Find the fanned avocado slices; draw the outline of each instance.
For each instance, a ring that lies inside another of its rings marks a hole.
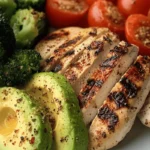
[[[61,75],[49,72],[45,73],[36,73],[24,88],[30,96],[34,98],[39,105],[39,109],[43,110],[43,113],[46,114],[47,118],[51,122],[53,131],[54,138],[54,142],[52,150],[87,150],[88,146],[88,133],[81,114],[77,98],[71,86],[63,76]]]
[[[14,88],[8,87],[3,87],[5,88],[0,88],[0,150],[51,150],[52,140],[51,129],[49,125],[43,120],[43,116],[39,113],[37,106],[34,104],[29,96],[20,90]]]

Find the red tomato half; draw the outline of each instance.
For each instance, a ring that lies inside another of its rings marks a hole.
[[[149,55],[150,57],[150,18],[148,18],[148,17],[141,14],[132,14],[134,15],[130,15],[127,20],[125,26],[125,31],[126,37],[128,41],[129,42],[134,44],[138,46],[139,46],[140,50],[139,53],[143,55]]]
[[[86,0],[88,5],[91,6],[96,0]],[[116,0],[107,0],[107,1],[110,1],[114,3],[116,3]],[[98,0],[97,0],[98,1]]]
[[[150,0],[118,0],[118,7],[121,12],[125,15],[128,16],[132,14],[142,14],[147,15],[147,13],[150,7]]]
[[[94,0],[86,0],[87,4],[90,6],[96,1]]]
[[[90,7],[88,15],[88,21],[90,26],[107,27],[111,30],[118,33],[123,33],[124,29],[125,19],[123,15],[118,11],[118,9],[112,2],[104,0],[99,0],[97,1]]]
[[[78,21],[82,19],[86,13],[88,9],[88,6],[85,0],[79,0],[81,1],[73,0],[46,0],[46,13],[48,20],[52,26],[57,27],[63,27],[75,25]]]
[[[148,16],[150,19],[150,8],[148,12]]]

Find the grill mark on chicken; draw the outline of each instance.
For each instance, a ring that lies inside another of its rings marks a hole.
[[[101,119],[104,124],[107,124],[108,130],[114,132],[115,131],[115,127],[117,124],[119,120],[119,118],[117,114],[112,110],[110,108],[107,104],[106,105],[102,105],[104,106],[100,108],[98,113],[97,116]]]
[[[136,61],[126,72],[122,77],[120,81],[114,86],[109,95],[103,103],[103,104],[99,109],[98,113],[92,123],[89,130],[89,134],[90,140],[89,149],[109,149],[114,146],[123,139],[128,132],[131,128],[133,124],[135,118],[137,114],[141,108],[144,102],[144,100],[148,94],[150,85],[149,78],[150,80],[150,58],[146,58],[146,59],[142,56],[138,56],[137,60]],[[134,95],[134,96],[129,97],[128,94],[131,89],[136,91]],[[145,78],[137,78],[141,80],[136,80],[137,76],[141,72],[141,68],[142,68],[143,72],[140,76]],[[103,132],[107,133],[107,136],[105,139],[102,134]],[[115,115],[112,118],[111,115]],[[111,119],[112,123],[111,125],[110,121]],[[135,68],[137,67],[135,66],[141,66],[139,67]],[[120,133],[120,135],[117,134]],[[137,64],[139,65],[134,65]]]
[[[109,94],[108,97],[110,100],[111,102],[112,100],[116,103],[117,107],[117,108],[126,107],[128,107],[128,102],[124,93],[122,92],[113,92]]]
[[[55,32],[51,34],[50,34],[43,40],[53,40],[58,38],[62,38],[64,36],[68,36],[70,33],[68,31],[62,30],[60,32],[56,33]]]
[[[41,69],[45,71],[51,71],[52,69],[54,70],[55,65],[60,62],[60,61],[63,57],[67,57],[69,53],[68,50],[69,51],[71,51],[70,53],[70,55],[75,46],[76,47],[77,46],[89,37],[89,32],[94,30],[94,28],[82,29],[77,29],[74,27],[72,29],[75,34],[72,33],[70,28],[66,28],[66,31],[70,32],[68,33],[70,34],[63,37],[60,37],[53,40],[51,44],[47,39],[47,42],[45,42],[46,46],[45,46],[41,44],[45,44],[42,42],[37,47],[37,51],[41,51],[39,52],[41,53],[43,58],[44,58],[42,62],[41,63]],[[46,59],[52,58],[50,57],[55,57],[51,60],[53,61],[46,61]],[[47,53],[46,56],[42,54],[44,54],[45,51]],[[55,46],[51,48],[48,47],[51,46]],[[48,50],[48,52],[46,48],[50,49]],[[44,50],[44,51],[42,50],[43,48]],[[67,52],[68,52],[68,54],[66,54]],[[53,43],[54,40],[54,45]],[[75,28],[75,32],[74,30]],[[72,54],[73,56],[73,53]]]
[[[111,45],[112,44],[112,40],[108,37],[110,36],[105,36],[103,37],[104,41],[106,41]]]
[[[54,57],[51,57],[45,60],[47,64],[48,63],[49,63],[53,61]]]
[[[57,72],[58,72],[63,68],[63,64],[60,62],[56,63],[58,64],[50,71]],[[66,57],[70,56],[74,54],[74,50],[71,50],[67,52],[64,54],[64,57]]]
[[[49,63],[44,65],[46,71],[48,67],[49,69],[50,70],[54,69],[52,70],[54,70],[55,65],[57,65],[59,63],[64,64],[64,62],[62,60],[66,58],[66,59],[71,57],[72,58],[75,54],[75,50],[74,48],[78,47],[81,43],[84,47],[84,41],[89,38],[89,33],[96,30],[97,32],[97,29],[95,28],[90,28],[90,29],[83,31],[83,34],[82,32],[77,35],[79,36],[76,36],[70,40],[68,40],[57,48],[56,50],[55,48],[53,55],[50,57],[54,57],[53,61],[52,61]],[[61,69],[58,71],[60,71],[65,68],[63,67],[66,65],[62,65]],[[72,51],[73,49],[74,51],[74,52]],[[45,67],[46,65],[47,67]]]
[[[102,41],[94,41],[88,46],[88,48],[87,48],[88,50],[95,50],[95,53],[94,54],[95,56],[98,56],[99,53],[104,50],[103,47],[104,45]],[[96,49],[96,50],[95,50]]]
[[[88,50],[99,49],[103,49],[103,44],[102,43],[104,42],[98,41],[93,41],[87,48]]]
[[[82,36],[78,36],[73,39],[68,41],[60,46],[58,47],[61,48],[65,48],[74,44],[76,44],[80,39],[81,41]]]
[[[87,57],[84,63],[84,64],[86,63],[87,65],[91,65],[89,64],[91,63],[87,64],[86,60],[90,59],[94,60],[92,58],[94,57],[91,53],[90,55],[90,52],[86,52],[86,54],[82,51],[92,50],[92,46],[91,49],[89,45],[92,43],[91,42],[100,37],[104,37],[102,36],[107,33],[108,32],[110,32],[106,29],[98,29],[97,31],[97,28],[93,28],[94,33],[95,31],[97,32],[97,36],[96,37],[91,35],[82,43],[80,44],[76,47],[75,47],[74,51],[75,51],[73,55],[70,56],[72,57],[68,56],[64,56],[62,60],[61,58],[62,65],[63,63],[64,65],[62,69],[59,73],[63,73],[64,75],[64,72],[68,69],[71,64],[73,64],[80,59],[80,57],[83,53],[83,55],[87,55],[83,57]],[[93,51],[95,52],[94,56],[95,55],[95,60],[97,55],[98,56],[102,49],[98,48],[100,49],[94,50]],[[99,42],[99,43],[96,43],[96,40],[94,44],[93,42],[93,46],[97,47],[99,46],[100,48],[100,43],[101,45],[102,47],[102,43]],[[89,46],[89,50],[88,47],[88,45]]]
[[[145,74],[145,72],[142,66],[139,62],[137,62],[133,65],[140,70],[138,71],[143,74],[144,72]]]
[[[57,64],[52,70],[52,72],[56,72],[55,73],[61,70],[62,66],[62,64]]]
[[[137,86],[133,83],[132,84],[132,80],[131,82],[128,78],[124,77],[120,80],[120,82],[126,89],[127,98],[133,98],[137,96],[138,90]]]
[[[96,80],[95,82],[95,86],[100,88],[103,84],[103,81],[101,80]]]
[[[82,88],[80,92],[78,97],[81,108],[85,107],[93,98],[94,94],[95,96],[96,94],[100,89],[103,84],[107,79],[113,70],[114,67],[116,66],[119,59],[128,52],[128,49],[125,45],[124,47],[120,45],[119,45],[117,49],[120,48],[120,51],[119,52],[115,50],[114,51],[110,51],[108,54],[108,58],[100,65],[100,68],[93,73],[90,78],[93,79],[95,79],[95,83],[94,86],[90,86],[87,84]],[[101,85],[97,86],[96,82],[97,84],[100,80],[100,84]],[[121,50],[125,52],[121,53]],[[113,48],[116,49],[116,47]]]
[[[75,52],[74,50],[71,50],[67,52],[64,54],[64,57],[73,55]]]
[[[120,46],[121,47],[116,46],[115,45],[114,49],[110,50],[112,52],[117,52],[123,54],[127,53],[128,49],[128,47],[126,46],[122,46],[124,47]]]
[[[113,68],[115,65],[114,61],[115,63],[116,59],[117,61],[119,57],[118,55],[115,55],[111,57],[104,61],[100,66],[100,67],[109,68]]]
[[[95,41],[91,43],[91,44],[88,46],[88,50],[95,50],[95,53],[94,53],[95,56],[98,56],[99,53],[104,50],[104,43],[100,41]],[[96,50],[95,49],[96,49]]]
[[[85,91],[81,92],[81,95],[86,96],[88,95],[91,89],[94,85],[95,83],[95,79],[88,79],[87,82],[87,89]],[[79,104],[81,105],[82,108],[82,102],[81,104],[79,100]],[[79,95],[80,96],[79,94],[78,99],[80,99]]]
[[[44,68],[46,66],[50,66],[50,70],[54,70],[56,64],[57,65],[59,62],[61,57],[65,56],[65,55],[67,52],[66,48],[70,48],[69,47],[74,45],[78,43],[83,37],[82,36],[78,36],[73,39],[68,41],[60,46],[59,47],[59,48],[54,50],[54,55],[53,55],[49,58],[54,58],[50,60],[52,61],[48,61],[46,60],[42,67]],[[58,70],[59,71],[62,69]]]
[[[100,52],[104,50],[103,47],[103,42],[101,41],[95,41],[97,40],[94,41],[88,46],[87,47],[85,50],[94,51],[94,57],[97,57]],[[66,71],[64,75],[67,77],[68,81],[72,82],[76,80],[77,79],[77,75],[75,71],[72,70],[74,69],[70,69],[66,70]],[[88,67],[87,61],[84,59],[86,58],[82,59],[79,63],[78,61],[72,64],[71,65],[72,68],[76,68],[81,71],[83,70],[83,66],[84,68],[86,64]],[[89,60],[91,59],[91,55],[88,53],[87,52],[86,59]],[[80,58],[79,59],[80,61]]]
[[[89,34],[91,36],[97,36],[97,29],[95,28],[93,28],[93,31],[90,31]]]

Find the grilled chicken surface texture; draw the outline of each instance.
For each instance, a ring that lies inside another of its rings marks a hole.
[[[139,111],[143,105],[146,98],[149,92],[150,88],[150,59],[149,57],[145,57],[139,56],[136,61],[127,71],[122,77],[119,82],[115,84],[115,85],[101,107],[99,108],[98,113],[92,122],[89,131],[90,142],[89,143],[89,150],[105,150],[111,148],[116,145],[121,141],[130,130],[134,122],[136,116]]]
[[[60,60],[73,52],[72,52],[75,47],[91,36],[96,36],[97,34],[97,29],[95,28],[86,28],[84,29],[76,27],[68,27],[70,28],[61,29],[50,34],[42,41],[36,46],[36,51],[38,51],[41,55],[43,59],[41,66],[43,71],[51,71],[58,72],[61,68],[61,66],[59,64]]]
[[[89,46],[96,40],[94,39],[100,38],[98,39],[102,38],[101,39],[105,36],[108,36],[106,35],[110,34],[109,36],[113,37],[114,38],[113,41],[115,42],[119,41],[118,40],[117,36],[116,36],[110,32],[107,28],[93,28],[94,30],[94,34],[89,35],[89,37],[80,44],[76,46],[72,51],[71,49],[71,53],[70,53],[64,57],[63,58],[58,65],[61,65],[62,66],[59,71],[58,73],[64,74],[64,73],[66,70],[70,65],[71,63],[71,69],[74,64],[81,56],[85,56],[85,54],[88,50],[88,53],[90,50],[89,51]],[[96,57],[101,51],[101,50],[100,48],[98,52],[98,48],[96,52],[96,50],[94,51],[94,50],[92,51],[91,49],[92,53],[93,51],[96,53],[94,53]],[[87,59],[82,60],[82,61],[87,60],[89,61],[90,59],[90,53],[89,52],[88,54],[89,58]],[[100,39],[99,41],[101,41]]]
[[[138,51],[137,47],[129,44],[125,42],[120,42],[119,44],[112,49],[111,48],[108,54],[107,53],[107,57],[100,65],[99,63],[99,68],[93,72],[93,73],[87,81],[87,83],[81,90],[78,96],[82,111],[85,124],[89,124],[94,118],[97,113],[97,110],[102,104],[107,97],[110,91],[115,84],[120,78],[123,73],[124,73],[137,57]]]
[[[102,28],[101,34],[97,36],[98,37],[94,40],[89,42],[86,46],[83,52],[74,63],[72,63],[64,73],[64,74],[73,87],[77,95],[78,95],[81,88],[86,82],[91,73],[98,68],[100,63],[105,60],[110,49],[111,49],[119,43],[119,40],[116,35],[115,35],[107,29],[107,30],[104,28]]]
[[[90,28],[68,27],[69,28],[60,29],[51,33],[39,43],[36,45],[36,51],[40,53],[42,57],[41,66],[41,71],[53,71],[64,75],[72,86],[78,97],[85,124],[89,127],[89,150],[107,150],[118,144],[130,130],[139,111],[142,108],[141,112],[139,113],[139,117],[143,124],[150,127],[150,93],[143,108],[142,107],[150,90],[150,58],[146,56],[138,56],[138,49],[136,46],[123,41],[120,41],[116,35],[106,28]]]
[[[145,126],[150,127],[150,92],[143,107],[140,111],[139,115],[138,116],[140,120]]]

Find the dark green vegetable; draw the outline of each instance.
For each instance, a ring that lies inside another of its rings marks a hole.
[[[0,61],[0,86],[3,86],[4,84],[4,80],[3,67],[3,63],[4,62]]]
[[[34,50],[17,50],[8,60],[8,61],[4,66],[0,68],[1,69],[0,72],[1,73],[0,77],[1,81],[0,80],[1,85],[0,86],[15,86],[23,84],[28,80],[33,73],[38,72],[39,68],[40,68],[40,64],[41,56]]]
[[[5,54],[7,54],[7,56],[10,56],[13,52],[15,48],[16,41],[15,40],[15,36],[13,31],[9,24],[8,20],[7,20],[4,15],[0,10],[0,41],[2,45],[5,50]],[[2,55],[4,55],[3,53]]]
[[[10,18],[13,14],[14,13],[17,6],[15,2],[15,0],[0,0],[0,7],[1,9],[4,13],[7,18]]]
[[[36,38],[43,34],[44,29],[45,31],[46,21],[45,14],[42,12],[35,11],[34,9],[20,9],[13,15],[10,22],[11,26],[13,29],[15,34],[17,47],[20,48],[31,48],[34,44],[36,40]]]
[[[1,42],[0,43],[0,60],[2,60],[4,56],[5,52],[4,48]]]
[[[42,8],[44,6],[45,0],[16,0],[18,7],[19,8],[28,8],[32,7],[36,9]]]

